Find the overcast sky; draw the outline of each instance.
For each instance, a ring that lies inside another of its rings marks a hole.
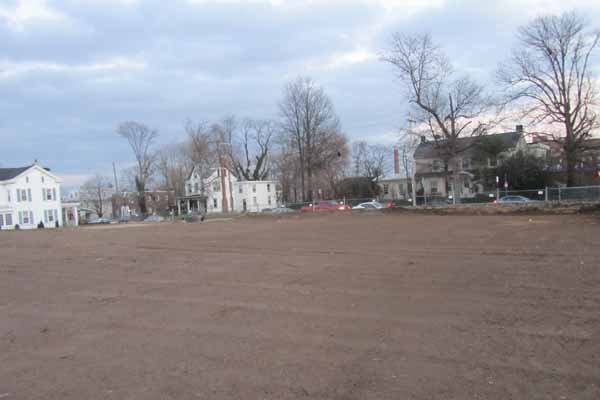
[[[600,26],[600,2],[584,0],[559,1],[529,0],[486,1],[402,0],[33,0],[0,0],[0,166],[24,166],[36,158],[65,178],[67,186],[79,183],[89,173],[110,171],[112,161],[123,167],[131,160],[128,145],[113,132],[120,121],[135,119],[159,130],[162,144],[183,139],[185,120],[211,121],[230,114],[260,118],[277,118],[277,106],[285,82],[300,75],[313,77],[332,98],[347,136],[392,144],[405,118],[406,103],[391,67],[377,60],[393,32],[428,32],[445,48],[456,68],[491,86],[497,63],[507,57],[514,40],[516,28],[541,13],[560,12],[569,7],[583,12],[595,26]]]

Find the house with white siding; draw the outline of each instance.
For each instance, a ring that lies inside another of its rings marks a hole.
[[[191,172],[185,185],[185,195],[177,199],[177,203],[179,212],[221,213],[226,212],[259,212],[266,208],[277,207],[277,182],[269,180],[253,181],[240,181],[228,168],[213,168],[207,178],[203,178],[200,170],[197,166]]]
[[[63,226],[63,215],[60,194],[60,186],[61,180],[47,169],[36,163],[25,167],[15,168],[0,168],[0,229],[35,229],[41,221],[45,227],[52,228]]]

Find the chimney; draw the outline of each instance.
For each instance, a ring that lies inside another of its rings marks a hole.
[[[395,175],[399,175],[400,174],[400,170],[399,153],[398,146],[394,146],[393,150],[394,152],[394,173]]]
[[[523,130],[523,125],[516,125],[515,131],[518,133],[523,133],[524,129]]]

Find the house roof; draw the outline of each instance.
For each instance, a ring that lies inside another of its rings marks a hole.
[[[471,137],[463,137],[457,139],[457,146],[459,152],[467,151],[473,148],[476,143],[483,137],[492,137],[499,138],[507,148],[515,147],[523,135],[521,132],[505,132],[507,133],[502,133],[483,136]],[[426,141],[419,144],[414,154],[414,158],[427,159],[440,158],[440,148],[445,141]]]
[[[29,165],[29,166],[14,168],[0,168],[0,181],[4,181],[12,179],[18,176],[32,167],[34,165]]]

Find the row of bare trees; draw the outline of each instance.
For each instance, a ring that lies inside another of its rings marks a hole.
[[[116,129],[116,133],[128,142],[135,162],[128,168],[122,170],[119,185],[122,190],[137,192],[140,211],[146,214],[145,191],[156,188],[174,190],[177,196],[185,195],[185,183],[194,167],[203,178],[207,178],[216,166],[228,168],[241,180],[257,180],[274,179],[280,182],[281,200],[285,202],[302,201],[311,201],[317,197],[325,197],[334,195],[336,182],[345,172],[349,152],[346,137],[341,130],[340,122],[331,100],[322,88],[309,78],[298,78],[285,86],[279,106],[279,118],[270,120],[229,116],[212,123],[188,121],[185,125],[185,138],[178,142],[158,145],[158,131],[142,123],[133,121],[121,122]],[[107,194],[114,189],[110,179],[100,174],[89,179],[81,188],[80,196],[101,217],[104,211]]]
[[[571,12],[556,16],[541,16],[518,30],[518,42],[509,61],[500,66],[497,74],[500,85],[505,89],[503,95],[494,97],[487,95],[483,86],[466,75],[457,75],[446,55],[428,34],[409,35],[398,33],[392,36],[391,46],[381,59],[393,66],[398,77],[403,84],[410,107],[409,120],[414,122],[410,133],[429,137],[437,148],[444,165],[447,179],[450,168],[456,174],[460,154],[477,141],[459,141],[463,137],[477,137],[487,133],[500,122],[508,110],[517,110],[517,115],[534,125],[542,123],[559,128],[552,131],[552,139],[561,145],[567,161],[567,185],[572,186],[575,182],[575,169],[578,157],[586,147],[586,141],[600,125],[598,117],[598,85],[591,66],[592,57],[600,39],[600,31],[591,31],[583,16]],[[455,175],[451,185],[454,193],[457,180]]]

